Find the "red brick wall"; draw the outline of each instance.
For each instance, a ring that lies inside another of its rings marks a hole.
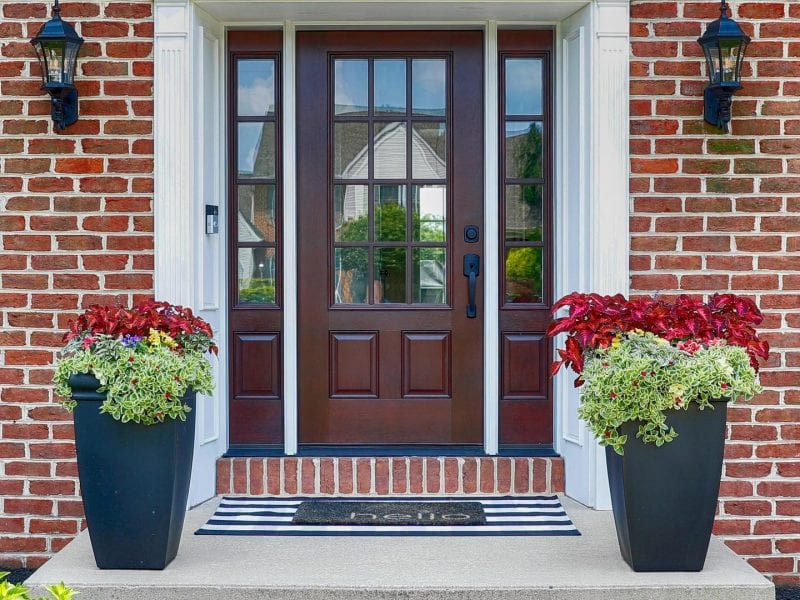
[[[152,213],[152,11],[150,2],[61,2],[62,14],[86,40],[79,61],[77,80],[80,96],[80,120],[61,134],[52,131],[49,96],[40,92],[39,70],[29,41],[46,18],[51,3],[5,1],[0,6],[0,245],[0,469],[0,566],[36,566],[61,547],[79,530],[82,509],[77,489],[70,416],[53,401],[50,385],[52,361],[67,320],[80,308],[96,302],[130,301],[134,295],[151,293],[153,260]]]
[[[702,111],[705,69],[697,39],[708,22],[719,15],[719,2],[632,0],[631,125],[631,254],[632,286],[635,291],[704,294],[726,289],[753,296],[766,314],[765,336],[775,349],[760,378],[767,391],[750,402],[741,402],[730,410],[730,434],[716,530],[732,548],[777,582],[800,584],[800,425],[800,294],[800,80],[800,2],[732,1],[734,16],[753,39],[744,68],[744,89],[734,98],[732,134],[726,136],[703,124]]]
[[[780,582],[800,583],[797,560],[800,555],[800,381],[800,269],[797,265],[800,234],[800,2],[733,2],[736,16],[754,37],[746,67],[746,88],[734,100],[733,135],[722,136],[701,122],[703,67],[695,40],[705,23],[717,15],[717,2],[632,1],[631,113],[632,285],[638,291],[707,293],[727,288],[753,295],[767,314],[767,335],[775,350],[762,379],[768,390],[751,403],[741,403],[731,410],[731,433],[717,530],[737,552]],[[81,516],[68,415],[53,402],[49,385],[53,355],[66,321],[78,309],[96,301],[129,300],[152,291],[152,13],[150,1],[131,2],[63,2],[63,14],[87,40],[79,63],[80,121],[62,134],[53,133],[47,97],[41,93],[29,41],[46,17],[46,3],[9,1],[0,5],[0,244],[0,462],[0,565],[37,566],[78,531]]]

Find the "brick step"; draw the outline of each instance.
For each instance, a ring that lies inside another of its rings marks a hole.
[[[562,457],[411,457],[274,457],[220,458],[217,464],[217,494],[268,495],[278,496],[300,494],[309,495],[466,494],[502,495],[510,494],[555,493],[564,492],[564,466]]]

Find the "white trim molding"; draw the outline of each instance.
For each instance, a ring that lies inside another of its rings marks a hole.
[[[593,219],[591,283],[592,291],[603,294],[627,293],[629,289],[629,75],[630,48],[629,37],[629,0],[596,0],[596,16],[593,105],[594,109],[594,142],[592,146],[594,165],[594,180]]]
[[[500,215],[499,196],[499,82],[498,31],[497,22],[489,21],[486,25],[484,35],[484,58],[485,62],[484,77],[485,92],[484,113],[485,126],[484,155],[485,182],[484,201],[484,270],[484,451],[491,456],[499,452],[500,343],[499,312],[499,244]]]
[[[297,261],[296,127],[295,68],[295,26],[290,20],[283,25],[282,82],[282,106],[283,172],[283,250],[283,347],[284,447],[286,455],[296,455],[298,448],[298,391],[297,292],[298,288]]]
[[[193,122],[192,84],[190,80],[191,48],[190,32],[191,8],[189,2],[155,2],[154,62],[154,229],[155,259],[154,280],[155,294],[158,299],[188,306],[193,304],[195,287],[194,241],[192,189],[192,169],[195,141]]]

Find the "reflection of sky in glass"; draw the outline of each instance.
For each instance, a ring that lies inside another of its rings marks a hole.
[[[414,60],[412,66],[412,105],[415,113],[430,115],[445,115],[446,93],[445,59],[425,59],[423,60]]]
[[[530,130],[534,123],[529,122],[507,121],[505,125],[506,137],[509,138],[527,134]],[[541,124],[535,123],[536,126],[541,129]]]
[[[335,65],[335,98],[336,114],[355,112],[366,112],[368,104],[368,60],[336,60]]]
[[[237,97],[238,115],[243,116],[263,116],[274,113],[274,60],[239,60],[237,64],[238,69],[237,73],[238,83]]]
[[[505,103],[506,115],[537,115],[542,114],[542,59],[507,59],[505,66]]]
[[[374,65],[374,104],[376,112],[393,113],[405,113],[406,99],[406,60],[375,60]]]

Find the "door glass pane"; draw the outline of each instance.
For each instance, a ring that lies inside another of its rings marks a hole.
[[[238,242],[258,242],[263,241],[274,242],[276,238],[275,233],[275,185],[239,185],[237,197],[238,211]]]
[[[413,210],[414,241],[435,242],[443,242],[446,238],[446,186],[440,185],[426,185],[424,186],[412,186]]]
[[[275,64],[273,59],[238,59],[237,64],[237,111],[239,116],[273,116],[275,112],[275,84],[274,80],[275,74]]]
[[[368,288],[369,272],[369,251],[365,248],[336,248],[334,255],[334,300],[336,304],[367,304],[369,300]]]
[[[506,122],[505,129],[505,149],[506,177],[511,178],[538,179],[542,178],[543,150],[543,126],[541,122]]]
[[[368,114],[369,93],[368,61],[363,59],[355,60],[349,59],[347,60],[336,60],[334,77],[335,81],[335,115],[364,115]]]
[[[364,123],[348,123],[340,122],[335,124],[334,139],[334,177],[345,179],[367,179],[369,164],[368,137],[368,125]]]
[[[375,122],[374,127],[375,134],[374,147],[374,179],[406,179],[406,124],[402,122]]]
[[[375,248],[374,289],[374,304],[389,303],[406,303],[406,248]]]
[[[540,303],[542,299],[542,275],[543,271],[541,247],[518,247],[514,248],[507,248],[505,266],[505,298],[507,303]]]
[[[510,241],[542,241],[543,237],[542,186],[507,185],[505,196],[505,240]]]
[[[238,248],[238,296],[240,304],[274,304],[276,300],[275,282],[276,278],[276,271],[275,248]]]
[[[446,123],[423,123],[413,123],[412,152],[412,178],[426,180],[433,179],[445,179],[447,174],[446,161]]]
[[[375,240],[380,241],[405,241],[407,222],[405,185],[376,185],[374,189],[375,215]]]
[[[446,304],[446,248],[413,248],[413,303]]]
[[[334,225],[336,241],[367,241],[369,236],[368,208],[369,204],[367,185],[334,185]]]
[[[237,151],[238,173],[239,178],[264,178],[271,179],[275,177],[275,122],[258,123],[238,123],[238,144]]]
[[[376,114],[406,114],[406,60],[374,60],[374,110]]]
[[[506,116],[517,115],[540,115],[543,111],[543,67],[541,59],[527,58],[510,58],[505,60],[505,112]]]
[[[412,101],[413,115],[444,116],[446,108],[446,61],[442,59],[420,59],[412,61]]]

